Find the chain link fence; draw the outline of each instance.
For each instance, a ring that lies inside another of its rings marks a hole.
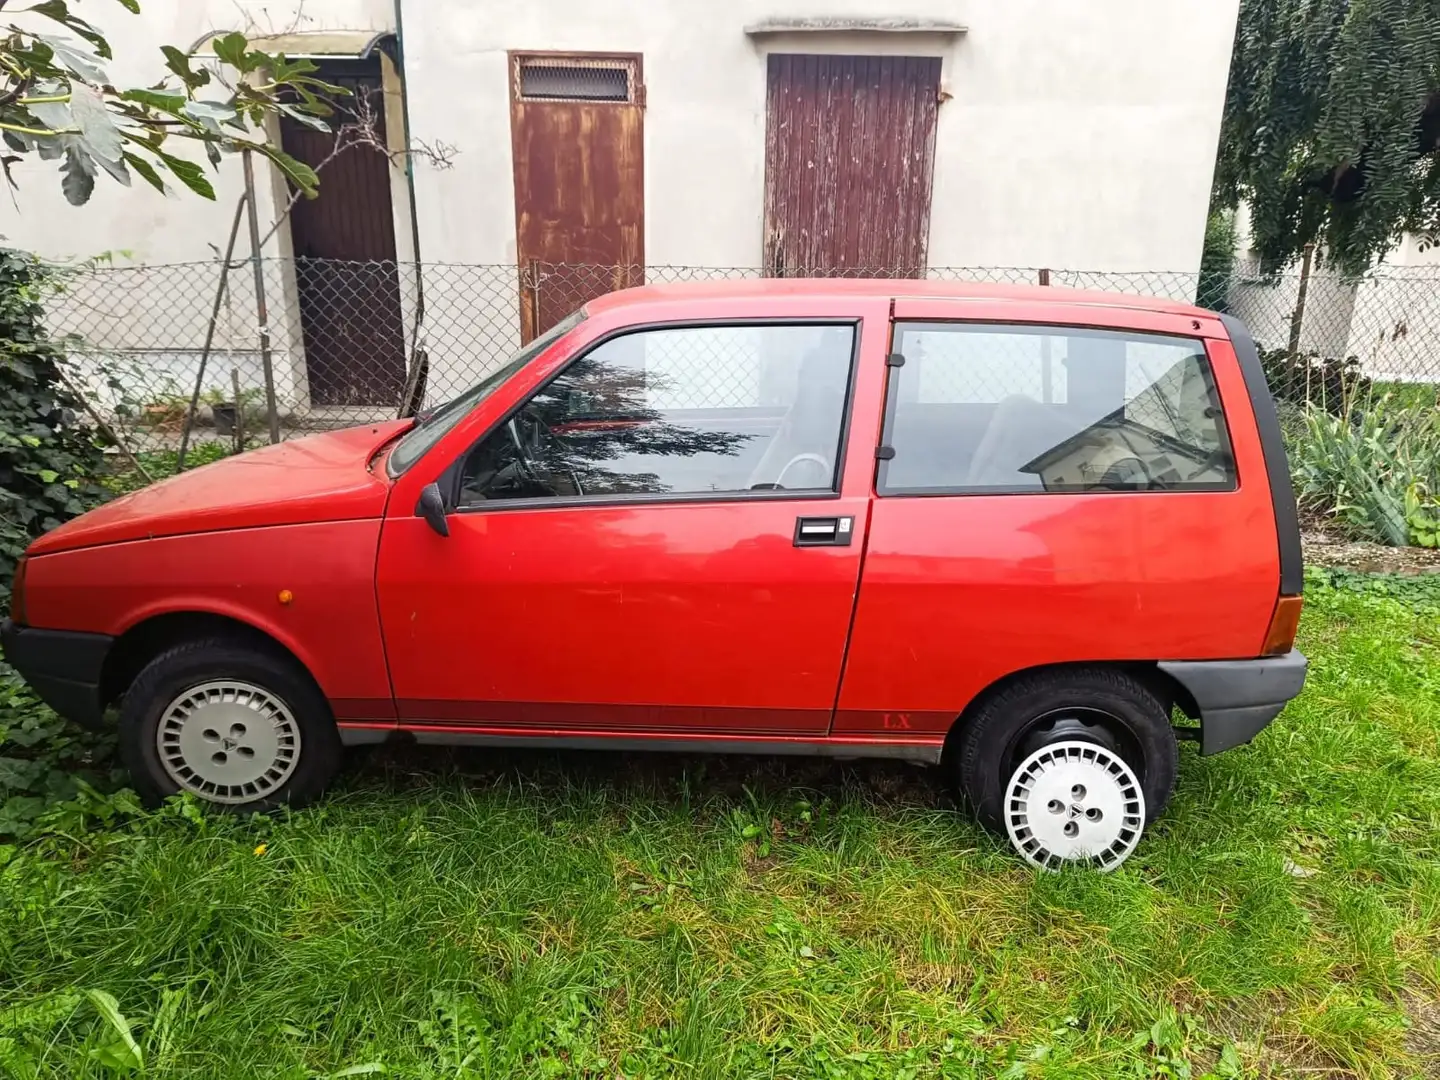
[[[227,271],[221,263],[66,269],[47,309],[51,334],[69,338],[76,382],[125,447],[136,454],[176,451],[181,444],[230,446],[268,440],[271,420],[266,383],[273,386],[275,426],[282,438],[393,417],[409,405],[432,406],[458,394],[507,360],[521,345],[591,299],[626,285],[761,278],[761,269],[671,266],[491,265],[358,263],[300,259],[235,264]],[[1114,273],[1023,268],[931,268],[930,280],[1035,284],[1166,298],[1231,312],[1246,322],[1259,342],[1277,398],[1343,407],[1364,395],[1401,388],[1416,400],[1433,404],[1440,384],[1440,267],[1380,271],[1355,279],[1315,273],[1264,278],[1240,264],[1223,274]],[[668,358],[672,367],[712,366],[712,383],[744,397],[755,392],[744,374],[758,367],[750,355]],[[835,277],[895,277],[884,269],[856,270]],[[742,334],[733,339],[742,354],[749,347]]]

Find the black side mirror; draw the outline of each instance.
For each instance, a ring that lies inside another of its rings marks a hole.
[[[444,500],[437,483],[430,483],[423,488],[420,494],[416,510],[416,515],[423,518],[436,533],[443,537],[449,537],[449,531]]]

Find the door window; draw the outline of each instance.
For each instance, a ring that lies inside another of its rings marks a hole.
[[[458,506],[473,507],[502,500],[634,496],[703,496],[770,491],[826,492],[836,489],[856,333],[854,325],[729,325],[646,329],[607,340],[574,361],[468,452],[462,467]]]
[[[885,438],[895,455],[880,466],[881,494],[974,491],[1052,492],[1165,490],[1174,491],[1230,490],[1236,486],[1235,467],[1222,410],[1203,342],[1194,339],[1071,328],[948,324],[900,324],[895,331],[896,347],[906,361],[890,375],[891,412]]]

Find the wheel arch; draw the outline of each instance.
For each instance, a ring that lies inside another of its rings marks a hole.
[[[988,700],[1018,680],[1042,673],[1103,669],[1119,671],[1139,680],[1159,698],[1169,712],[1177,707],[1189,719],[1199,719],[1200,713],[1192,694],[1176,679],[1159,668],[1157,661],[1083,661],[1036,665],[1012,671],[995,680],[975,695],[959,714],[947,733],[943,755],[947,761],[953,760],[953,754],[966,727]]]
[[[117,703],[146,665],[156,656],[175,645],[202,637],[221,637],[243,643],[292,663],[319,687],[312,671],[296,651],[271,633],[236,616],[200,610],[182,610],[155,614],[139,620],[117,637],[107,654],[101,671],[100,694],[102,708]]]

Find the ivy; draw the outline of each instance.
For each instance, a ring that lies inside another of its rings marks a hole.
[[[1347,273],[1363,271],[1410,231],[1433,243],[1440,232],[1440,0],[1242,0],[1224,117],[1216,181],[1218,202],[1229,207],[1244,199],[1251,205],[1254,245],[1266,273],[1279,271],[1295,260],[1308,244],[1316,244],[1329,262]]]
[[[6,600],[17,559],[31,540],[102,501],[107,494],[97,481],[104,465],[104,448],[97,432],[86,420],[82,405],[61,376],[66,354],[47,334],[42,324],[42,299],[55,284],[48,270],[27,254],[0,248],[0,599]]]

